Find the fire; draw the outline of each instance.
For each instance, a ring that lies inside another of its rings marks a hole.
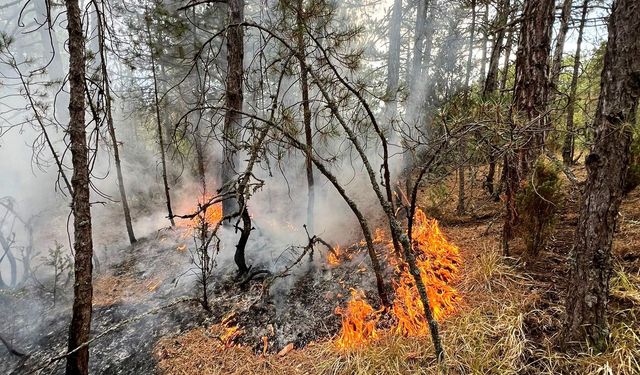
[[[436,220],[427,218],[423,211],[417,210],[415,216],[415,221],[413,230],[414,252],[422,280],[427,289],[427,294],[435,320],[439,319],[454,311],[460,297],[458,291],[450,284],[458,272],[461,261],[458,248],[446,240],[440,229]],[[395,261],[395,265],[398,278],[394,283],[395,295],[393,314],[397,317],[396,333],[408,336],[420,336],[428,334],[429,330],[427,321],[424,316],[424,310],[413,278],[404,262]]]
[[[226,349],[234,346],[236,344],[234,342],[236,338],[240,336],[243,332],[237,324],[234,325],[233,322],[236,316],[234,312],[230,312],[223,318],[220,324],[222,326],[223,330],[222,334],[218,337],[220,341]]]
[[[333,251],[328,252],[327,259],[328,264],[332,266],[336,266],[340,264],[341,249],[339,245],[332,249]]]
[[[378,335],[376,326],[380,318],[380,314],[383,310],[375,310],[366,302],[364,294],[362,291],[351,289],[352,298],[347,304],[345,309],[337,307],[335,313],[342,316],[342,328],[340,334],[335,343],[340,348],[350,348],[362,346],[371,340],[376,338]]]
[[[437,220],[428,218],[422,210],[416,211],[413,232],[414,253],[422,280],[426,287],[429,301],[435,319],[440,319],[454,311],[460,298],[459,293],[451,284],[458,272],[461,261],[459,250],[456,246],[448,242],[439,227]],[[403,259],[399,259],[393,251],[388,239],[383,240],[384,232],[378,228],[374,233],[378,243],[386,242],[389,262],[395,269],[396,277],[393,283],[395,298],[390,313],[396,321],[390,332],[404,336],[423,336],[429,334],[429,327],[414,279]],[[352,291],[352,297],[344,310],[339,308],[335,311],[342,316],[342,330],[336,342],[340,348],[357,347],[377,336],[376,325],[381,316],[382,310],[376,311],[365,301],[363,292]]]
[[[178,226],[186,228],[184,238],[192,236],[194,232],[201,224],[201,216],[203,216],[206,223],[211,227],[215,226],[222,218],[222,207],[219,203],[207,207],[202,214],[190,219],[184,219],[178,222]],[[185,211],[191,213],[197,212],[204,203],[209,202],[212,198],[212,196],[208,195],[199,198],[195,207],[191,207],[184,210]]]

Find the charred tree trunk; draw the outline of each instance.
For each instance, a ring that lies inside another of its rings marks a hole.
[[[614,3],[609,22],[607,47],[601,79],[601,91],[594,124],[595,141],[585,163],[589,174],[584,189],[573,254],[574,260],[569,283],[566,307],[567,317],[565,324],[565,344],[588,343],[600,351],[606,348],[609,335],[606,312],[608,302],[609,284],[612,269],[611,258],[611,249],[618,211],[623,195],[623,188],[629,162],[630,145],[640,91],[640,5],[636,0],[619,0]]]
[[[495,33],[493,46],[489,61],[489,66],[483,90],[483,97],[487,97],[493,94],[497,88],[497,80],[500,56],[503,49],[503,43],[506,32],[506,28],[510,11],[510,0],[501,0],[499,7],[496,27],[498,31]]]
[[[88,150],[85,126],[85,42],[82,26],[81,11],[77,0],[66,0],[69,59],[69,84],[70,96],[69,109],[70,119],[68,129],[73,168],[72,183],[73,190],[72,201],[72,210],[74,218],[74,270],[75,276],[72,315],[69,331],[68,350],[72,351],[89,340],[92,310],[92,297],[93,293],[92,278],[92,258],[93,254],[89,178]],[[87,345],[67,356],[66,375],[84,375],[88,374],[89,351]]]
[[[230,26],[227,31],[227,69],[225,103],[226,108],[223,131],[223,157],[221,169],[221,186],[228,186],[235,178],[235,170],[238,166],[237,142],[242,124],[243,92],[244,58],[244,28],[237,25],[244,21],[244,0],[228,0],[229,22]],[[241,204],[236,200],[228,199],[223,202],[223,217],[236,212]]]
[[[557,84],[562,66],[562,59],[564,51],[564,46],[571,18],[572,0],[563,0],[563,4],[560,17],[560,26],[558,31],[551,69],[550,77],[551,83],[551,87],[554,91],[553,95],[557,89]]]
[[[164,141],[163,128],[160,113],[160,102],[158,90],[158,85],[156,59],[154,48],[154,45],[150,30],[151,14],[146,14],[146,30],[150,52],[150,56],[153,82],[154,101],[158,140],[160,151],[162,176],[167,210],[169,220],[172,227],[175,226],[175,222],[172,208],[170,190],[167,173],[166,158],[166,146]]]
[[[582,6],[582,10],[580,22],[578,29],[578,35],[576,43],[576,48],[573,67],[572,78],[566,111],[566,132],[562,149],[563,162],[568,165],[572,164],[574,160],[574,143],[575,137],[574,133],[575,129],[574,123],[575,105],[578,82],[581,59],[581,47],[586,18],[588,11],[589,0],[584,0]]]
[[[511,110],[511,142],[514,146],[513,150],[508,151],[505,158],[506,180],[506,213],[502,241],[504,254],[509,255],[509,242],[513,237],[514,227],[518,221],[518,214],[516,206],[516,199],[521,181],[526,178],[544,143],[544,134],[548,127],[547,100],[549,83],[548,78],[548,65],[555,4],[555,0],[526,0],[524,4],[523,16],[516,62],[516,81],[514,91],[514,100]]]
[[[2,248],[3,252],[2,256],[0,256],[0,263],[5,257],[9,263],[11,281],[7,284],[3,282],[1,275],[0,276],[0,287],[3,285],[8,285],[10,287],[15,287],[17,283],[17,261],[12,251],[11,246],[12,244],[0,233],[0,247]]]
[[[98,45],[100,57],[100,66],[103,82],[105,106],[105,112],[108,131],[112,144],[118,185],[128,238],[131,244],[135,243],[136,239],[132,224],[132,220],[125,187],[121,164],[119,148],[114,125],[112,110],[112,105],[109,78],[107,68],[107,58],[104,45],[105,41],[104,28],[104,20],[102,10],[98,8],[98,2],[94,2],[97,17]]]

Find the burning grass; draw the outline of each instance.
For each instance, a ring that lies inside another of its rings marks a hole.
[[[440,319],[455,311],[460,301],[460,295],[452,283],[456,279],[461,261],[459,249],[446,239],[435,219],[429,219],[422,210],[417,210],[413,230],[414,250],[417,264],[423,282],[427,288],[429,303],[435,318]],[[385,244],[388,251],[387,259],[394,268],[396,276],[393,283],[395,297],[392,308],[389,312],[394,323],[390,333],[411,337],[428,336],[429,327],[414,279],[404,261],[394,254],[392,246],[381,230],[376,230],[376,242]],[[336,343],[339,348],[346,349],[358,348],[379,336],[376,326],[383,314],[383,310],[376,311],[365,301],[363,292],[353,290],[352,298],[344,309],[340,308],[335,310],[342,316],[342,328]]]
[[[614,319],[612,323],[612,347],[604,354],[560,354],[555,348],[553,335],[536,343],[527,332],[527,325],[551,326],[560,324],[554,312],[563,309],[558,303],[550,304],[538,290],[540,284],[523,274],[501,256],[495,236],[480,236],[478,228],[450,228],[449,233],[464,247],[462,277],[452,283],[461,297],[456,304],[456,312],[442,322],[442,336],[447,353],[446,368],[436,363],[430,338],[377,333],[376,340],[349,350],[343,350],[336,343],[340,338],[313,343],[301,349],[297,348],[282,357],[276,354],[258,355],[251,348],[234,346],[224,349],[220,339],[220,327],[190,331],[186,335],[161,340],[156,351],[161,371],[166,375],[181,374],[354,374],[358,375],[379,374],[582,374],[590,375],[609,374],[631,375],[640,373],[640,340],[637,327]],[[626,290],[631,287],[626,281],[630,276],[620,268],[612,285],[614,290]],[[625,314],[640,315],[640,306],[635,306]]]

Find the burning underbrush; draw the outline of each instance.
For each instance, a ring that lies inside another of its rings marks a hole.
[[[254,366],[258,354],[264,359],[279,353],[281,358],[287,350],[330,345],[336,350],[349,352],[370,345],[373,340],[389,340],[389,336],[421,338],[428,336],[429,330],[414,280],[402,258],[395,254],[390,240],[383,230],[377,229],[374,240],[378,253],[387,261],[385,280],[391,281],[395,296],[392,308],[374,307],[368,301],[377,301],[369,263],[363,243],[356,243],[347,247],[336,246],[325,254],[321,259],[302,263],[295,277],[271,283],[256,283],[242,287],[229,280],[214,283],[212,305],[218,320],[231,311],[238,334],[231,346],[221,338],[220,324],[212,324],[207,328],[199,329],[177,337],[167,338],[157,345],[155,352],[165,373],[187,373],[191,370],[183,366],[184,353],[208,347],[199,358],[203,361],[194,366],[209,368],[208,362],[217,363],[224,368],[229,364],[220,358],[249,356]],[[458,276],[461,260],[458,248],[447,241],[435,220],[427,218],[423,211],[418,211],[414,227],[414,250],[421,278],[427,287],[428,298],[436,318],[440,320],[456,311],[461,301],[460,294],[453,285]],[[232,368],[246,368],[246,363],[239,367],[233,364]]]

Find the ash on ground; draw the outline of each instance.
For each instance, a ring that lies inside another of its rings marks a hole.
[[[195,328],[219,323],[230,316],[243,333],[235,340],[237,344],[252,347],[258,354],[264,350],[264,337],[268,338],[268,352],[277,352],[289,344],[299,349],[313,341],[330,338],[340,331],[341,322],[335,311],[336,306],[344,305],[350,297],[350,288],[363,289],[375,306],[377,300],[370,265],[365,251],[357,246],[347,249],[340,264],[330,267],[326,261],[326,249],[317,248],[313,260],[306,256],[284,277],[267,282],[257,278],[246,284],[239,282],[233,263],[219,261],[214,273],[210,291],[211,313],[205,312],[197,300],[202,292],[195,279],[190,250],[179,251],[186,241],[176,232],[164,230],[151,237],[102,257],[99,271],[94,269],[94,305],[92,325],[92,338],[107,332],[90,344],[90,372],[97,374],[157,374],[154,346],[160,338],[176,336]],[[27,374],[44,369],[43,373],[63,374],[65,359],[51,362],[52,358],[65,353],[71,314],[72,285],[53,303],[53,298],[40,281],[32,281],[15,290],[0,290],[0,334],[16,349],[27,354],[24,358],[13,355],[0,346],[0,373]],[[261,266],[276,275],[286,262],[265,264],[264,260],[255,262],[254,269]],[[248,263],[252,262],[252,253],[247,251]]]

